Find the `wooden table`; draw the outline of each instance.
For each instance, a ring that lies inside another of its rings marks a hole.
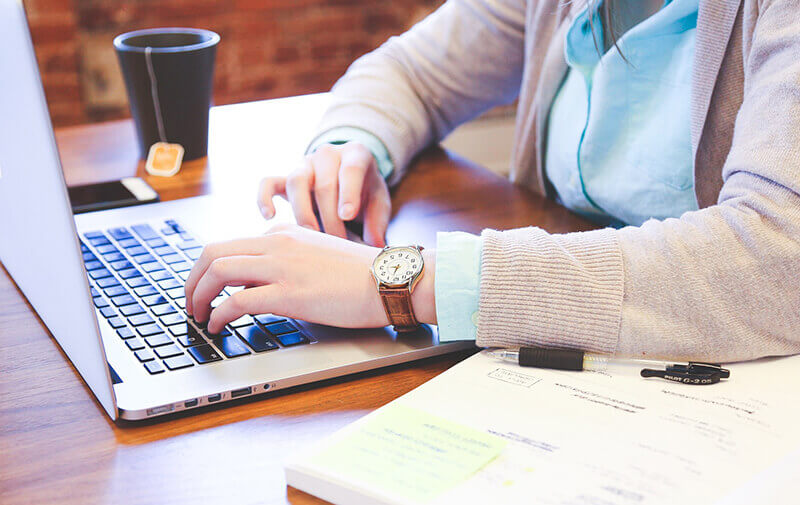
[[[55,503],[178,504],[321,503],[315,498],[286,486],[281,462],[289,455],[416,387],[453,365],[465,355],[442,357],[279,392],[185,415],[137,424],[111,422],[4,270],[0,270],[0,495],[2,505]],[[132,122],[124,121],[63,129],[56,134],[69,184],[113,179],[134,174],[143,175],[165,200],[213,192],[251,191],[260,176],[286,172],[293,167],[328,101],[326,94],[214,108],[212,112],[209,158],[186,163],[179,175],[169,179],[146,176],[138,159]],[[394,191],[394,218],[388,234],[390,244],[411,240],[434,246],[436,230],[480,231],[483,227],[510,228],[534,224],[553,232],[590,229],[591,225],[556,205],[516,187],[492,173],[434,147],[418,158],[404,182]]]

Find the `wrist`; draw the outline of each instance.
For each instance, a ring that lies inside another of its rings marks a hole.
[[[411,295],[412,305],[416,319],[421,323],[430,324],[437,324],[436,316],[435,285],[435,271],[436,253],[435,249],[424,249],[422,252],[424,263],[424,271],[422,276],[415,287]]]

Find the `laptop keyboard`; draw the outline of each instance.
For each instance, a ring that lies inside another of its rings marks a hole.
[[[105,319],[150,374],[156,374],[311,343],[312,339],[291,319],[270,314],[246,315],[229,324],[219,334],[210,334],[204,325],[188,317],[185,311],[184,283],[195,261],[202,253],[202,245],[185,231],[175,220],[166,220],[158,231],[148,224],[141,224],[85,233],[81,241],[81,248],[95,306],[99,315]],[[227,287],[211,304],[214,308],[232,293]]]

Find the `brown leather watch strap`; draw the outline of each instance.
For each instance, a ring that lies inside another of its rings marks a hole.
[[[400,332],[409,332],[417,329],[419,324],[415,317],[411,301],[411,294],[408,287],[400,287],[394,288],[381,285],[379,291],[387,316],[395,331]]]

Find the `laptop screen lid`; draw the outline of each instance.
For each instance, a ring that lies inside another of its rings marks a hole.
[[[112,419],[116,419],[118,415],[109,369],[97,322],[55,141],[23,7],[20,0],[0,0],[0,146],[0,260]]]

